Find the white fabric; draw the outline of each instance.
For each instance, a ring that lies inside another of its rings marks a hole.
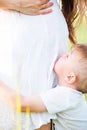
[[[54,4],[52,13],[45,15],[30,16],[15,12],[10,11],[6,11],[0,10],[0,80],[5,82],[8,86],[18,90],[21,93],[26,96],[29,96],[34,94],[38,94],[46,91],[52,87],[56,86],[56,82],[54,83],[55,76],[53,72],[53,68],[54,62],[58,55],[63,52],[67,50],[67,46],[68,32],[66,23],[62,14],[57,4],[56,0],[53,0]],[[35,114],[37,113],[33,113],[29,115],[29,119],[31,120],[29,123],[29,130],[34,130],[32,129],[38,128],[43,124],[49,122],[51,117],[53,116],[46,113],[41,114],[41,113]],[[1,125],[3,124],[3,128],[6,127],[6,130],[9,130],[8,125],[6,125],[6,121],[4,124],[4,120],[3,115],[5,117],[6,113],[0,110],[0,112],[3,116],[2,117],[3,123]],[[21,119],[24,119],[22,125],[26,125],[26,121],[24,117]],[[11,119],[9,114],[9,118],[8,121],[9,123]],[[26,114],[24,114],[25,116],[26,118]]]
[[[60,86],[62,87],[57,86],[57,87],[50,90],[44,94],[41,95],[41,97],[47,109],[50,114],[56,114],[56,119],[53,120],[53,121],[55,125],[55,130],[87,130],[87,102],[86,102],[84,97],[82,93],[75,90],[71,88],[67,87]]]

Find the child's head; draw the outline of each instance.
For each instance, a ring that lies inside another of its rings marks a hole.
[[[80,91],[84,93],[87,93],[87,44],[76,44],[78,45],[74,45],[74,46],[71,51],[71,52],[67,54],[63,54],[55,63],[54,68],[54,70],[57,75],[59,80],[59,84],[61,85],[74,86],[74,88],[75,88]]]

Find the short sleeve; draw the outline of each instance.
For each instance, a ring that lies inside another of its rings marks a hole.
[[[68,93],[70,92],[66,91],[68,90],[62,87],[57,87],[55,88],[54,88],[50,90],[44,94],[40,95],[42,99],[42,100],[44,103],[46,107],[46,109],[47,109],[49,113],[54,114],[58,112],[64,111],[65,110],[69,108],[70,108],[70,104],[68,96],[69,94]]]

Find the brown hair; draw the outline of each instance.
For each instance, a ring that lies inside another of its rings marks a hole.
[[[84,93],[87,93],[87,44],[76,44],[72,49],[72,51],[77,52],[79,57],[79,61],[77,61],[76,65],[77,63],[77,67],[75,66],[74,65],[74,69],[77,75],[78,79],[76,85],[78,88],[78,90]]]
[[[74,45],[76,42],[75,29],[74,24],[76,19],[80,21],[81,21],[81,20],[83,17],[86,11],[87,0],[61,0],[62,10],[63,13],[67,23],[69,32],[69,38]]]

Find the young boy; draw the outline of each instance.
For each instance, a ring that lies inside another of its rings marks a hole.
[[[22,111],[26,111],[26,108],[30,108],[28,109],[32,112],[45,112],[47,111],[52,114],[55,114],[55,118],[53,121],[53,122],[55,125],[55,130],[87,130],[87,103],[84,98],[83,93],[87,93],[87,45],[85,44],[78,44],[74,46],[69,54],[64,54],[58,59],[56,61],[54,65],[54,70],[57,76],[58,80],[58,86],[38,96],[29,97],[29,98],[21,96],[20,95],[21,106],[20,106]],[[6,103],[6,98],[7,98],[8,103],[7,104],[16,109],[15,96],[15,92],[12,90],[8,88],[2,83],[4,87],[0,87],[0,88],[6,97],[5,99],[4,98],[0,98],[2,101]]]

